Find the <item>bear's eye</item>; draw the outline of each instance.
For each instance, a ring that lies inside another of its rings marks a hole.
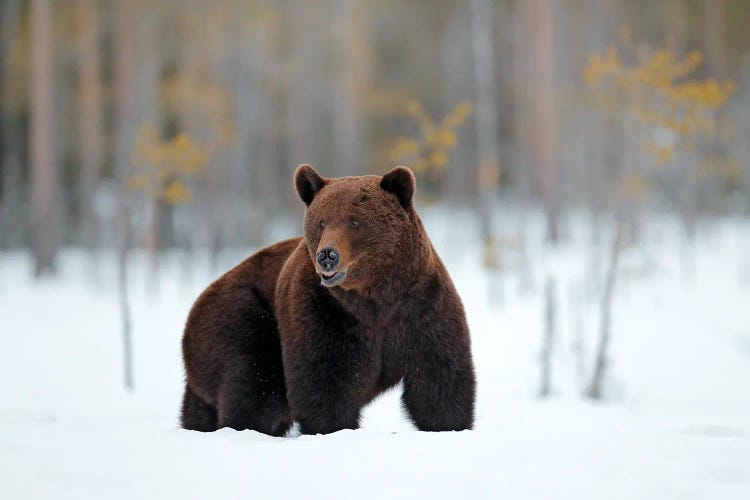
[[[355,229],[359,227],[360,223],[358,220],[354,219],[351,219],[348,224],[350,228],[351,228]]]
[[[325,227],[325,223],[324,221],[320,221],[320,224],[319,222],[320,229],[324,229]]]

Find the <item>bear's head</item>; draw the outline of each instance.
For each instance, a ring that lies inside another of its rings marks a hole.
[[[295,173],[294,180],[297,192],[307,207],[304,222],[304,234],[309,254],[323,285],[327,287],[337,286],[349,290],[360,290],[376,285],[374,277],[386,277],[408,265],[418,248],[421,224],[412,206],[415,183],[414,174],[407,167],[395,167],[383,176],[372,175],[336,178],[325,178],[309,165],[300,165]]]

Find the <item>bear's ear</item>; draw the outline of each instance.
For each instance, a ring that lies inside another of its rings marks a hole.
[[[415,178],[412,172],[409,168],[401,166],[397,166],[384,175],[380,183],[381,188],[395,194],[403,207],[407,209],[411,207],[413,197],[415,190]]]
[[[313,167],[308,164],[302,164],[297,169],[294,175],[294,183],[299,196],[308,207],[313,200],[315,196],[327,183],[326,179],[319,175],[317,171]]]

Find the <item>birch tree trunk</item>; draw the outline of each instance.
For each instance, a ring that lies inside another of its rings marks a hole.
[[[78,104],[79,110],[79,129],[81,172],[79,179],[79,195],[81,214],[82,235],[84,243],[91,252],[95,250],[98,240],[97,216],[94,212],[94,197],[98,182],[102,156],[102,92],[100,71],[98,3],[94,0],[78,0],[76,5],[78,22],[77,41],[79,56]]]
[[[553,349],[555,333],[556,313],[556,302],[555,298],[556,290],[556,282],[554,277],[548,275],[545,292],[544,323],[545,327],[540,358],[540,363],[541,371],[539,396],[543,398],[548,397],[551,393],[552,365]]]
[[[130,15],[137,15],[137,22],[133,22],[136,38],[132,40],[133,59],[137,62],[137,69],[132,76],[132,124],[134,137],[140,125],[147,124],[151,126],[161,135],[161,125],[159,104],[160,62],[157,33],[159,18],[153,11],[147,14],[135,13]],[[149,199],[148,213],[149,217],[144,245],[150,257],[149,290],[156,291],[159,283],[159,258],[161,249],[169,235],[171,206],[158,197]]]
[[[325,105],[323,87],[325,83],[322,75],[324,62],[322,38],[320,34],[322,13],[315,3],[304,0],[289,1],[291,30],[290,55],[293,69],[288,78],[288,84],[286,149],[288,157],[286,168],[283,175],[290,179],[296,166],[301,163],[319,164],[324,159],[320,147],[322,142],[321,137],[322,125],[318,110]],[[287,197],[295,207],[298,202],[294,194],[287,190]]]
[[[477,172],[478,211],[480,219],[481,238],[487,252],[493,243],[492,214],[492,205],[500,182],[499,165],[497,112],[495,77],[494,47],[492,30],[493,22],[493,10],[491,0],[471,0],[472,24],[472,46],[476,100],[475,121],[479,164]]]
[[[709,75],[713,78],[719,79],[726,77],[726,8],[724,0],[703,0],[704,35],[707,64]]]
[[[2,138],[2,172],[0,214],[0,247],[13,248],[22,245],[22,228],[25,221],[22,220],[22,211],[23,197],[21,136],[17,122],[19,113],[13,103],[18,101],[15,88],[17,79],[10,55],[15,45],[20,42],[21,26],[21,0],[7,0],[2,3],[0,14],[0,32],[2,67],[0,79],[2,102],[1,128]]]
[[[535,95],[532,101],[535,131],[533,137],[533,154],[536,162],[539,186],[543,199],[547,222],[546,239],[554,243],[559,240],[560,187],[558,130],[556,92],[556,44],[554,0],[528,0],[532,21],[532,61],[534,78],[533,89]]]
[[[370,57],[367,38],[366,17],[363,11],[366,2],[359,0],[336,0],[334,11],[337,16],[337,25],[334,31],[338,56],[338,70],[334,75],[335,98],[331,100],[333,107],[333,136],[334,156],[333,163],[334,171],[337,176],[353,175],[355,173],[364,173],[367,166],[364,161],[366,156],[363,152],[364,122],[361,110],[365,82],[367,81]]]
[[[55,163],[53,120],[53,40],[52,7],[50,0],[32,0],[30,10],[31,33],[30,120],[30,154],[32,191],[31,196],[32,214],[33,251],[35,259],[34,271],[36,276],[54,273],[58,241],[56,220],[57,196],[57,167]]]
[[[117,234],[118,278],[119,303],[121,312],[122,330],[124,386],[127,391],[134,390],[132,339],[130,308],[128,297],[128,260],[130,237],[130,214],[126,184],[130,168],[130,159],[135,133],[133,102],[134,64],[134,41],[133,37],[134,23],[133,3],[127,0],[119,0],[115,9],[116,50],[115,59],[115,90],[116,124],[115,165],[118,190]]]
[[[679,54],[683,54],[686,52],[689,35],[689,21],[685,6],[682,0],[665,0],[663,3],[665,11],[665,21],[666,43],[667,47]]]
[[[607,358],[611,334],[611,312],[617,277],[618,266],[624,230],[624,224],[622,216],[616,214],[615,228],[610,251],[609,260],[601,306],[600,333],[599,341],[594,368],[590,383],[586,391],[586,396],[592,399],[601,399],[608,362]]]

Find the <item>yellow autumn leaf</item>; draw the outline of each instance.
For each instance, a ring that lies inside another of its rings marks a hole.
[[[163,196],[164,200],[173,205],[184,203],[190,199],[192,195],[186,186],[181,181],[175,180],[168,184],[164,191]]]

